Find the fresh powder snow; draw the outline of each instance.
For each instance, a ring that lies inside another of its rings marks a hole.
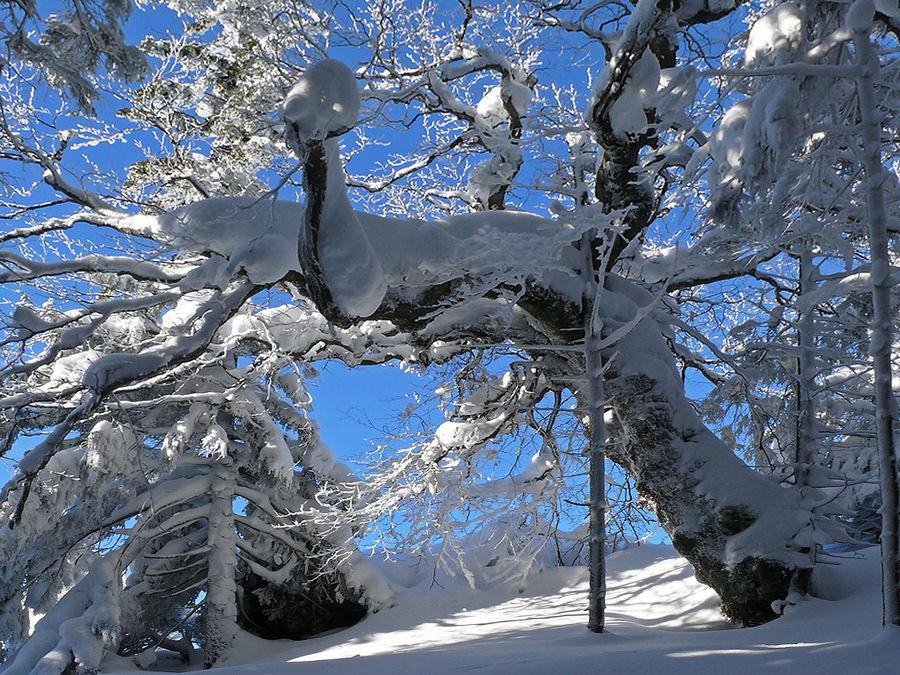
[[[900,657],[900,640],[894,631],[881,631],[878,550],[874,547],[842,555],[816,570],[816,584],[824,596],[787,607],[783,617],[756,628],[736,629],[721,618],[716,593],[695,581],[690,566],[668,545],[649,544],[614,553],[608,559],[607,629],[602,635],[587,632],[587,568],[548,567],[532,573],[522,592],[504,585],[484,591],[472,591],[463,579],[440,574],[433,580],[431,570],[398,560],[382,570],[396,585],[395,603],[350,628],[300,642],[265,641],[243,632],[215,670],[224,674],[292,675],[296,673],[450,673],[474,671],[485,673],[702,673],[735,675],[765,672],[875,674],[893,672]],[[139,672],[130,660],[109,655],[102,671],[122,675]],[[156,667],[170,673],[186,669],[161,655]],[[199,656],[189,669],[199,669]]]

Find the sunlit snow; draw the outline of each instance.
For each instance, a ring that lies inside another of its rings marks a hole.
[[[438,576],[433,584],[430,569],[395,570],[394,578],[413,585],[398,592],[395,605],[371,616],[352,628],[301,642],[268,642],[243,633],[217,671],[225,674],[364,673],[452,673],[474,671],[486,673],[729,673],[789,672],[794,673],[892,673],[900,656],[900,641],[881,634],[877,548],[868,548],[860,554],[844,554],[839,566],[825,566],[816,572],[827,597],[805,600],[787,609],[784,617],[762,626],[737,630],[721,618],[715,593],[695,580],[690,566],[667,545],[647,545],[613,554],[609,559],[606,633],[594,634],[586,631],[587,568],[547,568],[531,576],[523,593],[503,586],[487,591],[471,591],[462,579]],[[137,672],[124,658],[107,657],[108,672],[120,674]]]

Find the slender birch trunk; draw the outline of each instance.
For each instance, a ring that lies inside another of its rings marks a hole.
[[[812,252],[808,243],[804,242],[798,255],[799,279],[799,292],[798,299],[799,317],[797,329],[798,350],[797,367],[797,424],[795,465],[797,486],[803,490],[808,484],[809,467],[816,459],[815,436],[816,422],[814,400],[815,374],[815,331],[813,321],[814,308],[809,301],[809,295],[814,288]]]
[[[590,507],[589,530],[589,607],[588,630],[602,634],[605,624],[605,603],[606,589],[605,566],[606,513],[605,498],[605,458],[606,430],[604,416],[604,387],[603,378],[601,326],[596,309],[602,287],[595,275],[592,235],[588,233],[582,238],[582,250],[584,254],[584,279],[583,308],[585,319],[585,360],[588,398],[589,440],[589,501]]]
[[[900,625],[900,602],[898,578],[898,483],[894,428],[897,405],[892,388],[891,349],[892,344],[890,264],[888,252],[887,219],[883,190],[884,172],[881,159],[881,118],[875,102],[875,83],[879,68],[879,60],[869,37],[874,9],[872,0],[856,0],[847,17],[852,31],[859,71],[856,80],[860,119],[860,130],[868,214],[873,310],[870,351],[874,367],[877,445],[878,449],[882,504],[881,554],[883,591],[883,626]]]

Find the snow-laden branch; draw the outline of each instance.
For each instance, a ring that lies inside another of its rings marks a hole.
[[[207,346],[220,326],[232,315],[238,311],[243,304],[258,288],[252,284],[238,282],[225,291],[215,293],[210,299],[202,303],[203,311],[190,334],[169,334],[159,343],[136,354],[110,354],[102,356],[88,366],[81,377],[81,386],[85,394],[83,399],[38,445],[26,452],[18,464],[16,476],[0,491],[0,502],[6,501],[12,493],[18,492],[19,505],[8,524],[11,529],[17,524],[29,495],[32,481],[51,459],[59,445],[75,425],[91,414],[103,402],[104,397],[116,389],[139,379],[147,378],[198,356]]]
[[[7,268],[0,271],[0,283],[19,282],[74,273],[111,273],[129,276],[146,281],[174,282],[180,279],[183,275],[176,272],[169,272],[155,264],[122,256],[106,256],[96,254],[64,261],[45,263],[29,259],[9,251],[0,251],[0,267]]]

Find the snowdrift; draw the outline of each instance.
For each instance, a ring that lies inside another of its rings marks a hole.
[[[432,584],[431,574],[399,593],[396,605],[377,613],[349,629],[301,642],[267,642],[244,633],[216,670],[225,674],[252,674],[451,673],[475,670],[482,673],[700,673],[893,673],[900,658],[900,633],[881,630],[878,549],[872,548],[848,555],[816,571],[820,597],[789,607],[783,617],[757,628],[734,629],[720,617],[716,593],[694,580],[689,566],[667,545],[647,545],[613,554],[609,559],[608,632],[598,635],[586,631],[587,575],[586,568],[548,568],[532,576],[525,590],[501,588],[483,592],[470,591],[462,580],[439,578],[440,586]],[[104,672],[121,674],[138,672],[128,660],[108,657]]]

